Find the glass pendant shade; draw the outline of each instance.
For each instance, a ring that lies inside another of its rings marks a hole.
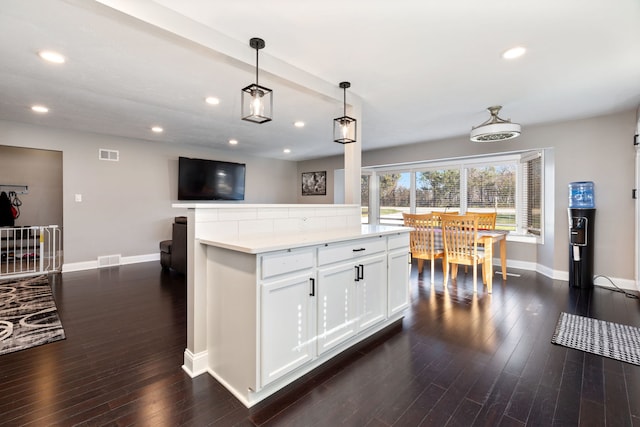
[[[334,119],[334,142],[336,142],[344,144],[356,142],[356,137],[357,123],[356,119],[346,116],[345,116]]]
[[[346,115],[346,89],[350,87],[350,82],[341,82],[338,87],[343,88],[344,97],[343,104],[344,116],[334,119],[334,142],[345,144],[356,142],[357,128],[357,120]]]
[[[252,38],[249,45],[256,50],[256,82],[242,89],[241,98],[241,119],[259,124],[267,122],[272,120],[272,113],[273,105],[272,90],[263,86],[259,85],[258,78],[258,60],[259,50],[265,47],[265,41],[259,38]]]
[[[256,123],[264,123],[272,120],[272,111],[273,105],[272,90],[256,84],[252,84],[242,89],[241,103],[242,103],[241,111],[242,119]]]

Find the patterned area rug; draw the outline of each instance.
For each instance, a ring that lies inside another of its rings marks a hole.
[[[551,341],[553,343],[636,365],[640,365],[640,328],[570,314],[562,312]]]
[[[60,340],[66,337],[60,321],[47,276],[41,276],[0,281],[0,355]]]

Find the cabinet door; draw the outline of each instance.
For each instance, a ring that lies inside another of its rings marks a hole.
[[[387,317],[387,278],[386,257],[382,255],[364,259],[356,262],[360,271],[360,276],[356,282],[357,297],[358,327],[359,330],[364,329],[381,321]]]
[[[273,282],[263,283],[261,287],[261,383],[263,387],[316,357],[313,337],[315,333],[315,279],[310,269],[308,274]]]
[[[333,267],[319,269],[318,274],[317,303],[318,319],[317,330],[318,354],[325,352],[355,335],[357,330],[356,313],[356,301],[355,284],[356,272],[354,263],[350,262]]]
[[[388,315],[390,316],[405,309],[409,306],[409,279],[410,275],[409,248],[392,252],[388,255]]]

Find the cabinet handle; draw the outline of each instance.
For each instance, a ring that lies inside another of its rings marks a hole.
[[[355,270],[355,280],[356,282],[359,281],[360,277],[360,266],[358,265],[356,265],[354,266]]]
[[[364,251],[367,249],[365,248],[361,248],[357,249],[354,249],[351,251],[355,252],[359,252]]]
[[[408,259],[409,257],[409,262],[408,262],[410,266],[412,263],[412,254],[413,253],[409,252],[409,256]]]
[[[310,278],[311,290],[311,294],[310,292],[309,296],[315,296],[315,280],[314,278]]]
[[[361,280],[365,279],[364,278],[364,265],[360,264],[359,267],[360,267],[359,271],[359,275],[358,279]]]

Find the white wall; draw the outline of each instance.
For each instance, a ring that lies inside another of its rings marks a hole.
[[[564,278],[568,269],[568,228],[567,219],[568,197],[568,182],[586,180],[595,181],[596,208],[594,273],[627,280],[634,280],[634,249],[635,227],[634,222],[635,202],[630,195],[635,182],[634,161],[635,152],[632,142],[636,124],[635,111],[631,110],[615,114],[587,119],[533,126],[523,125],[522,135],[514,140],[488,144],[471,143],[466,136],[462,137],[364,152],[362,158],[362,166],[371,166],[439,159],[540,148],[553,148],[546,160],[555,183],[546,189],[552,198],[546,201],[546,223],[550,228],[546,234],[545,244],[537,247],[527,244],[509,242],[508,247],[509,258],[538,264],[547,270],[548,275],[557,278]],[[332,170],[343,167],[337,157],[298,163],[298,172],[310,170],[328,170],[328,176],[333,176]]]
[[[159,241],[170,238],[173,217],[185,214],[183,210],[171,208],[171,204],[177,201],[178,156],[184,156],[247,163],[245,203],[296,203],[296,162],[236,156],[232,153],[186,145],[168,144],[46,128],[12,122],[0,121],[0,140],[3,145],[56,150],[63,152],[63,216],[64,264],[95,262],[99,256],[120,254],[124,257],[157,256]],[[102,161],[98,159],[98,148],[119,150],[120,162]],[[75,194],[82,194],[82,203],[75,202]]]

